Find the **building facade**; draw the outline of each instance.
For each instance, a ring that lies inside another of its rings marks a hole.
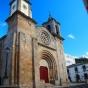
[[[0,45],[0,85],[9,86],[18,86],[24,88],[42,88],[41,85],[42,84],[47,85],[49,84],[61,86],[68,86],[68,80],[66,68],[65,63],[63,47],[62,42],[63,42],[63,38],[61,37],[60,30],[60,23],[55,19],[51,17],[49,17],[47,21],[43,23],[41,27],[37,26],[36,22],[32,17],[31,2],[30,4],[29,0],[10,0],[10,15],[6,20],[6,21],[8,24],[8,32],[4,39],[1,39],[0,44],[4,45],[3,46],[2,48]]]
[[[76,64],[71,65],[67,67],[68,77],[70,82],[77,82],[75,83],[80,82],[87,82],[88,78],[88,63],[85,61],[88,61],[88,59],[86,58],[82,58],[74,60],[76,61]]]

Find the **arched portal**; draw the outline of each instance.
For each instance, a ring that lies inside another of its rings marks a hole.
[[[40,62],[40,79],[44,81],[46,82],[44,83],[49,83],[48,70],[48,62],[47,64],[46,60],[42,59]]]
[[[40,80],[44,80],[46,84],[48,82],[52,84],[55,84],[55,80],[59,79],[58,78],[57,73],[57,67],[55,59],[52,54],[48,51],[44,50],[41,55],[40,68]]]

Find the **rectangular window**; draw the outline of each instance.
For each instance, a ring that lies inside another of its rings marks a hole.
[[[23,4],[23,7],[26,11],[27,7],[27,6]]]
[[[78,72],[78,68],[76,66],[75,68],[75,72]]]
[[[86,72],[86,66],[84,65],[82,67],[84,72],[85,70]]]

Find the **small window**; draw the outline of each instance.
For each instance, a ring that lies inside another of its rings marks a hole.
[[[86,66],[84,65],[82,67],[84,72],[85,70],[86,72]]]
[[[78,72],[78,68],[76,66],[75,68],[75,72]]]
[[[13,4],[12,9],[15,9],[16,6],[14,5]]]
[[[79,82],[80,80],[80,75],[78,74],[76,74],[76,81]]]
[[[26,9],[27,9],[27,6],[23,4],[23,8]]]
[[[88,74],[86,73],[84,73],[84,79],[88,79]]]

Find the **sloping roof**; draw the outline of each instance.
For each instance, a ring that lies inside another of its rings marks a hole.
[[[74,66],[84,65],[80,63],[78,64],[74,64],[67,66],[67,68],[76,67]]]
[[[55,18],[51,17],[50,18],[49,16],[48,21],[44,22],[42,25],[46,24],[53,20],[60,25],[60,24]]]

